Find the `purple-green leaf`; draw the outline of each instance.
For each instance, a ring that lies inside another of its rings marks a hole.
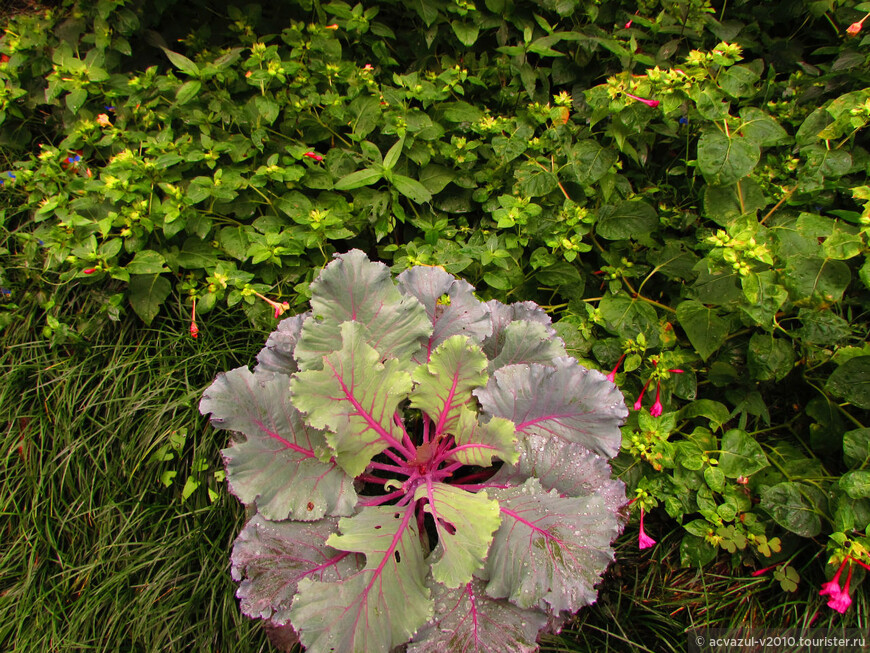
[[[500,355],[506,340],[506,335],[505,331],[510,324],[516,321],[527,321],[539,323],[544,326],[548,335],[556,338],[556,331],[551,325],[551,318],[538,306],[532,302],[522,302],[506,305],[496,300],[491,300],[485,304],[490,320],[490,332],[483,343],[483,351],[491,361]]]
[[[336,257],[310,285],[312,317],[304,322],[302,333],[294,353],[300,369],[321,369],[324,356],[339,349],[342,343],[339,325],[350,320],[368,327],[368,344],[379,352],[381,361],[391,357],[408,360],[422,349],[432,333],[432,326],[422,305],[414,297],[402,295],[393,282],[388,268],[381,263],[373,263],[358,249]]]
[[[354,517],[340,519],[341,535],[334,534],[325,542],[333,548],[366,555],[366,564],[364,569],[340,581],[332,582],[319,582],[308,579],[301,580],[290,614],[293,625],[298,629],[308,653],[326,653],[336,651],[347,653],[386,653],[394,647],[404,643],[433,616],[429,590],[425,585],[426,569],[414,518],[414,504],[407,507],[367,507]]]
[[[509,324],[500,332],[501,340],[498,355],[488,364],[490,373],[499,368],[513,364],[532,363],[551,364],[554,359],[566,356],[566,350],[561,339],[553,335],[552,328],[542,323],[525,320],[519,320]]]
[[[211,413],[212,426],[244,434],[246,441],[234,443],[222,452],[226,465],[230,491],[246,504],[255,503],[263,516],[272,520],[294,519],[309,521],[319,519],[326,515],[349,515],[358,501],[352,479],[329,458],[323,432],[305,425],[301,415],[290,402],[287,376],[277,374],[262,380],[243,367],[220,375],[206,391],[200,404],[202,414]]]
[[[507,489],[494,489],[489,492],[499,503],[502,515],[502,525],[495,534],[486,567],[488,581],[486,593],[495,598],[507,598],[521,608],[537,608],[557,613],[564,610],[575,611],[595,601],[597,593],[594,587],[614,557],[610,542],[619,534],[620,525],[616,515],[608,511],[601,497],[561,497],[555,489],[547,492],[536,479],[530,479],[521,486]]]
[[[484,304],[473,296],[473,287],[465,281],[457,279],[442,269],[428,266],[417,266],[401,273],[397,278],[399,290],[404,294],[417,298],[424,308],[433,328],[432,334],[427,344],[426,356],[421,362],[428,360],[428,354],[448,338],[455,335],[465,335],[478,344],[491,333],[492,327],[489,312]],[[443,299],[446,294],[449,301]]]
[[[432,593],[436,606],[441,606],[432,622],[421,629],[409,645],[408,653],[443,653],[447,651],[456,651],[464,653],[532,653],[538,650],[536,641],[538,633],[547,623],[547,617],[542,611],[522,609],[506,600],[490,598],[484,591],[485,583],[474,578],[471,582],[457,589],[450,589],[436,582],[431,583]]]
[[[300,580],[308,578],[321,582],[339,581],[363,569],[363,556],[333,549],[326,544],[327,537],[337,531],[338,519],[327,518],[314,522],[271,522],[256,514],[246,525],[234,543],[231,559],[231,572],[234,579],[241,582],[236,594],[240,600],[242,612],[250,617],[268,619],[275,625],[289,624],[290,607]]]
[[[299,369],[293,356],[294,350],[300,335],[303,322],[310,316],[310,312],[287,318],[278,323],[277,330],[270,334],[263,349],[257,355],[258,363],[254,370],[257,376],[272,374],[283,374],[289,377]]]
[[[366,328],[357,322],[347,321],[340,326],[341,349],[323,358],[323,369],[298,372],[290,383],[294,405],[307,415],[307,422],[316,428],[327,429],[326,439],[334,452],[336,461],[349,474],[355,477],[363,472],[373,457],[390,446],[405,453],[410,453],[403,444],[403,427],[394,417],[400,402],[406,398],[412,387],[411,377],[403,368],[402,362],[394,358],[381,363],[381,355],[366,343],[370,338]]]
[[[580,445],[609,458],[615,456],[621,444],[620,424],[627,414],[621,392],[599,372],[580,367],[574,359],[565,357],[554,361],[555,368],[539,364],[506,366],[496,371],[485,388],[475,391],[485,413],[514,421],[518,434],[537,435],[546,440],[556,439]]]

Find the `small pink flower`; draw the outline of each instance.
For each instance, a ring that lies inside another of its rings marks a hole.
[[[325,29],[334,30],[338,29],[339,26],[336,24],[333,24],[325,26]]]
[[[852,601],[848,593],[851,579],[854,568],[850,565],[845,585],[838,595],[832,595],[827,604],[831,608],[842,614],[846,612],[852,602]]]
[[[656,543],[656,541],[647,535],[644,530],[644,511],[642,506],[640,509],[640,526],[638,540],[638,545],[641,550],[653,547]]]
[[[323,160],[323,156],[315,153],[313,152],[306,152],[303,156],[310,158],[318,162],[322,161]]]
[[[633,20],[630,20],[624,24],[624,29],[629,29],[631,26],[633,22]]]
[[[96,272],[97,269],[95,268],[87,268],[83,270],[83,273],[87,275],[90,275]]]
[[[611,383],[615,383],[615,377],[618,369],[622,362],[625,358],[627,354],[623,354],[617,362],[615,366],[611,372],[606,376],[607,380],[611,382]]]
[[[634,411],[639,411],[642,406],[642,400],[645,393],[653,377],[651,377],[646,383],[642,389],[633,407]]]
[[[96,121],[100,126],[104,127],[108,127],[112,125],[111,121],[108,115],[104,113],[97,115]]]
[[[636,96],[629,93],[625,93],[626,96],[635,100],[643,103],[652,108],[658,107],[661,101],[655,100],[647,99]]]
[[[653,417],[659,417],[663,412],[663,408],[662,404],[660,400],[660,381],[657,380],[656,393],[655,400],[653,405],[650,409],[650,415]]]

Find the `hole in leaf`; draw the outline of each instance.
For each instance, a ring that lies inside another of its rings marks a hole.
[[[438,522],[439,524],[448,534],[453,535],[455,534],[456,530],[455,526],[451,523],[446,521],[442,518],[438,517]]]
[[[375,525],[374,528],[376,530],[378,530],[382,528],[382,526],[380,525]]]
[[[313,502],[308,502],[307,505],[307,511],[313,511],[315,506]]]
[[[400,551],[394,551],[394,557],[397,563],[399,563],[401,562],[401,558],[399,552]]]
[[[400,518],[400,514],[401,513],[397,512],[395,513],[394,514],[394,519],[398,519]]]

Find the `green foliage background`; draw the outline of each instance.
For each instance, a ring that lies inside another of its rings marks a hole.
[[[211,348],[245,313],[255,337],[274,323],[274,310],[259,295],[302,307],[309,283],[334,252],[359,247],[399,271],[413,265],[439,265],[473,283],[482,299],[535,300],[551,312],[571,355],[614,376],[627,396],[647,395],[624,429],[623,450],[615,464],[637,501],[672,539],[684,566],[729,564],[738,573],[777,564],[778,591],[794,590],[799,568],[818,587],[825,562],[850,554],[868,561],[870,510],[870,385],[868,228],[870,221],[866,124],[870,118],[867,29],[851,37],[845,29],[870,12],[870,4],[846,0],[766,2],[533,0],[420,0],[363,4],[296,2],[214,6],[202,2],[100,0],[12,16],[0,41],[0,137],[4,166],[0,218],[3,228],[0,321],[9,344],[38,333],[54,351],[84,351],[101,336],[141,320],[159,330],[189,318],[195,302],[200,340],[184,342],[187,327],[173,328],[172,347],[187,357],[193,344]],[[163,432],[155,446],[167,457],[153,481],[189,501],[205,491],[208,462],[172,467],[190,447]],[[15,465],[18,439],[35,437],[20,425],[10,429],[6,465]],[[7,381],[8,397],[35,382],[26,376]],[[210,493],[223,502],[219,483],[211,482]],[[664,414],[649,415],[654,396]]]

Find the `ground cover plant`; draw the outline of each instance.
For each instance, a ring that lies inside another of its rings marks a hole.
[[[608,374],[628,398],[630,411],[614,469],[630,491],[632,531],[651,556],[665,548],[690,568],[716,569],[720,578],[742,579],[783,609],[768,612],[798,621],[783,605],[822,602],[808,617],[866,624],[866,605],[855,599],[868,559],[868,293],[867,232],[868,4],[846,0],[807,2],[463,2],[247,5],[205,11],[195,3],[103,1],[15,14],[0,41],[3,248],[0,315],[5,337],[77,351],[120,322],[160,325],[185,319],[184,338],[203,349],[228,325],[224,311],[246,314],[256,333],[274,330],[276,316],[300,311],[311,298],[310,284],[335,252],[358,247],[399,273],[420,264],[439,265],[472,284],[481,301],[535,301],[546,310],[571,356]],[[157,474],[188,501],[222,489],[193,472],[162,430],[168,468]],[[8,460],[15,460],[17,426],[9,430]],[[746,608],[741,614],[754,622],[766,611]],[[211,437],[203,428],[184,447]],[[664,611],[649,622],[673,623]]]

